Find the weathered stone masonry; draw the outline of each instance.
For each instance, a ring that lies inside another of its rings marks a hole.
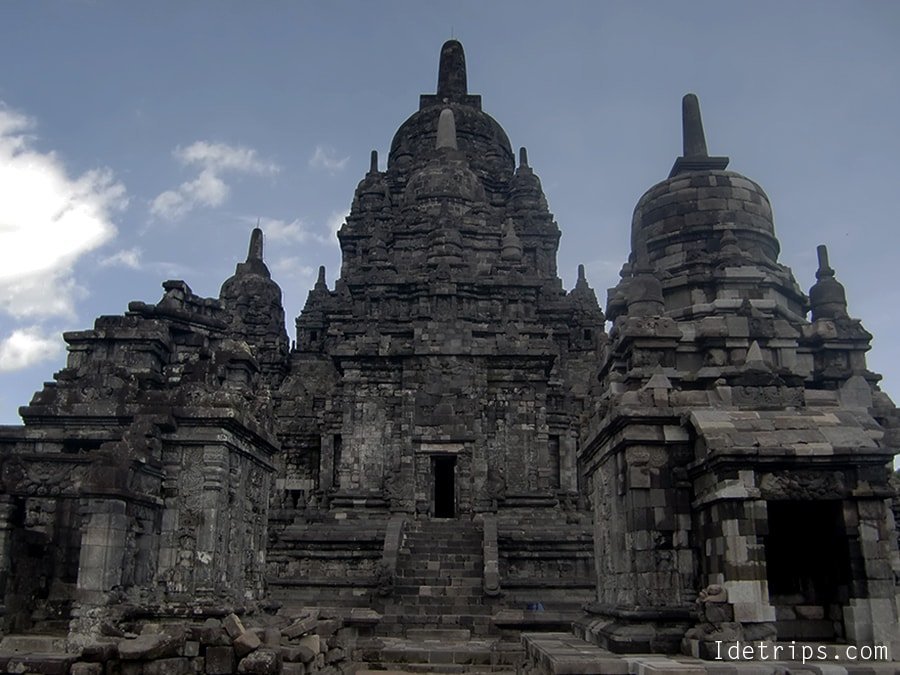
[[[643,195],[634,212],[631,255],[602,312],[581,267],[574,289],[566,292],[555,268],[560,232],[524,148],[516,156],[504,131],[468,90],[463,47],[452,39],[442,48],[437,88],[397,130],[384,172],[374,154],[339,233],[342,269],[331,287],[323,267],[296,324],[296,343],[289,348],[280,291],[264,262],[262,231],[253,230],[248,255],[214,299],[197,297],[183,281],[167,281],[159,303],[132,302],[124,316],[100,316],[91,330],[67,333],[68,363],[21,411],[24,425],[0,427],[0,628],[18,640],[38,632],[61,635],[87,665],[119,657],[211,672],[309,672],[355,661],[385,661],[375,642],[440,630],[493,639],[531,628],[564,628],[614,651],[680,651],[709,658],[715,640],[809,640],[888,645],[899,654],[897,503],[889,465],[900,443],[897,411],[864,361],[872,337],[847,312],[847,301],[824,250],[808,297],[781,263],[768,199],[760,185],[727,169],[728,158],[708,156],[696,96],[684,97],[684,151],[668,177]],[[143,627],[155,636],[133,639],[121,634]],[[251,617],[256,631],[244,628],[231,613]]]

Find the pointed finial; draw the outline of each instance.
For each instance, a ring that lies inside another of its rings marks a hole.
[[[751,344],[747,352],[745,359],[744,367],[749,370],[770,370],[771,368],[765,359],[760,346],[757,340],[754,340]]]
[[[578,282],[586,282],[585,268],[584,264],[579,264],[577,270],[578,279],[577,277]]]
[[[458,150],[454,113],[451,109],[445,108],[440,114],[438,122],[436,147],[437,149],[446,148]]]
[[[520,147],[519,154],[519,162],[520,168],[529,166],[528,163],[527,149],[523,146],[524,147]]]
[[[702,122],[698,97],[692,93],[683,96],[682,107],[683,147],[683,156],[687,158],[700,157],[708,157],[707,147]]]
[[[817,247],[818,267],[816,274],[816,282],[809,291],[809,297],[812,320],[846,318],[848,317],[846,294],[844,287],[835,277],[835,271],[830,267],[827,248],[824,244]]]
[[[247,262],[254,260],[263,261],[263,234],[261,229],[258,226],[252,230],[248,253]]]
[[[818,268],[816,272],[816,278],[821,279],[827,277],[835,277],[835,271],[830,267],[829,262],[827,246],[823,244],[817,246],[817,250]]]
[[[324,265],[319,267],[317,281],[315,285],[315,290],[327,290],[326,273],[326,269]]]
[[[443,44],[441,51],[438,78],[437,93],[438,99],[449,99],[463,96],[467,94],[467,77],[464,51],[460,42],[452,38]]]
[[[728,166],[729,157],[709,157],[702,122],[698,97],[691,92],[683,96],[682,106],[683,155],[677,158],[669,174],[669,179],[680,173],[699,171],[723,170]]]
[[[370,166],[369,173],[376,173],[378,170],[378,151],[373,149],[371,152],[370,161]]]

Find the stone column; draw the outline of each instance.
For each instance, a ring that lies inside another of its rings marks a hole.
[[[4,632],[6,621],[6,608],[5,601],[8,581],[11,571],[11,543],[13,527],[12,518],[15,508],[13,498],[9,495],[1,495],[0,500],[0,636]]]
[[[102,599],[103,595],[122,583],[122,578],[128,523],[125,500],[117,499],[90,498],[82,501],[82,512],[86,521],[82,531],[77,587],[81,598],[89,602]]]
[[[197,546],[194,575],[195,593],[212,597],[217,595],[216,579],[220,577],[219,570],[223,564],[222,556],[217,553],[217,535],[223,528],[223,522],[229,520],[229,514],[223,512],[224,503],[223,494],[228,488],[229,457],[227,448],[220,446],[206,446],[203,451],[203,465],[202,492],[200,500],[201,521],[197,531]]]
[[[722,479],[714,475],[703,481],[716,485],[693,505],[700,515],[700,530],[708,533],[703,539],[706,576],[705,585],[721,585],[727,592],[728,602],[733,606],[734,621],[746,626],[750,624],[768,624],[775,621],[775,609],[769,602],[763,535],[768,522],[767,505],[755,483],[755,476],[753,470],[740,470],[737,479]],[[770,632],[766,626],[760,626],[757,632],[774,634],[774,624]],[[752,639],[764,639],[762,635],[754,635]]]
[[[895,553],[896,530],[890,526],[894,520],[889,514],[890,502],[876,497],[868,499],[861,499],[856,503],[857,523],[847,522],[848,509],[845,508],[845,521],[848,531],[857,530],[859,538],[859,547],[864,567],[864,583],[853,583],[854,590],[848,606],[844,606],[844,622],[848,641],[861,647],[873,645],[886,646],[895,660],[900,654],[900,634],[892,558]],[[865,597],[858,597],[857,592],[865,588]]]

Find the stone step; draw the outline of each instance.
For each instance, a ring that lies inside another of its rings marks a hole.
[[[35,634],[12,634],[3,637],[0,641],[0,653],[6,654],[21,653],[39,653],[43,654],[66,653],[66,636],[62,634],[53,635]]]
[[[379,640],[382,645],[371,650],[365,650],[364,657],[367,664],[407,668],[412,664],[428,664],[433,667],[456,666],[448,670],[434,670],[430,672],[476,672],[480,670],[490,672],[492,668],[500,666],[507,670],[521,662],[524,656],[524,650],[514,643],[502,643],[496,639],[440,640],[426,640],[384,637]],[[429,672],[416,670],[413,672]]]
[[[407,639],[419,642],[437,640],[445,642],[465,642],[471,639],[471,631],[467,629],[423,629],[408,629],[406,632]]]
[[[473,612],[471,608],[463,612],[448,612],[442,613],[413,611],[407,607],[386,607],[381,619],[379,626],[400,625],[409,628],[470,628],[474,625],[490,626],[492,622],[492,615],[490,611],[484,612]]]
[[[420,585],[470,587],[481,587],[482,583],[482,575],[466,575],[445,573],[441,573],[433,575],[420,573],[423,571],[418,570],[418,574],[409,573],[405,574],[400,574],[399,569],[396,578],[398,582],[404,585]]]
[[[71,667],[78,659],[77,655],[60,653],[18,653],[0,652],[0,673],[39,673],[43,675],[68,675]]]
[[[492,616],[491,606],[471,603],[461,603],[457,605],[446,603],[430,603],[424,602],[420,604],[402,603],[392,603],[385,606],[385,614],[407,617],[412,621],[416,617],[437,617],[433,623],[441,623],[440,618],[444,616],[459,616],[463,615],[474,616]]]
[[[409,596],[429,597],[433,598],[438,597],[457,597],[478,598],[482,597],[483,592],[480,586],[442,585],[396,585],[394,588],[395,595],[400,597]]]

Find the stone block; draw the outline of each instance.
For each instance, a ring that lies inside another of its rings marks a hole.
[[[222,624],[229,637],[233,640],[247,631],[238,616],[232,613],[227,616],[223,619]]]
[[[161,633],[159,634],[145,634],[133,639],[127,639],[119,642],[118,650],[120,659],[127,661],[132,660],[151,660],[178,656],[183,642],[176,636]]]
[[[235,653],[233,648],[229,646],[210,646],[206,648],[205,659],[205,672],[209,675],[230,675],[234,673],[235,665]]]
[[[233,640],[233,647],[238,658],[240,658],[260,648],[262,642],[256,633],[252,631],[246,631]]]
[[[282,675],[304,675],[308,672],[305,666],[301,663],[283,663],[281,671]]]
[[[275,648],[279,646],[281,642],[282,636],[281,629],[271,627],[264,629],[262,639],[263,643],[267,646]]]
[[[315,628],[315,633],[321,637],[328,638],[335,634],[337,630],[341,628],[341,621],[334,619],[328,619],[326,620],[319,620]]]
[[[298,646],[304,647],[310,650],[314,656],[319,654],[321,651],[321,640],[319,635],[309,635],[299,639]]]
[[[315,630],[319,620],[313,616],[308,616],[296,620],[289,626],[281,631],[282,635],[288,639],[292,640]]]
[[[77,662],[73,664],[70,669],[70,675],[103,675],[104,667],[102,663]]]
[[[230,646],[231,639],[223,627],[222,622],[217,619],[210,618],[206,620],[199,630],[199,640],[202,645],[211,646]]]
[[[171,658],[155,660],[144,664],[143,675],[188,675],[193,671],[189,659],[184,657]]]
[[[87,644],[83,647],[81,657],[83,661],[102,663],[107,663],[118,658],[118,648],[116,643],[112,642],[95,642]]]
[[[281,671],[282,662],[280,653],[274,649],[266,648],[260,648],[242,659],[238,666],[238,673],[244,674],[263,675],[275,675]]]
[[[199,656],[200,652],[200,642],[193,640],[187,640],[184,645],[182,652],[183,656],[188,657],[195,657]]]
[[[345,655],[343,648],[337,647],[336,648],[328,650],[325,656],[325,663],[328,665],[333,664],[344,659]]]
[[[310,650],[294,645],[282,645],[279,649],[282,655],[283,662],[302,662],[304,653],[309,654],[307,661],[312,659],[313,657]]]

